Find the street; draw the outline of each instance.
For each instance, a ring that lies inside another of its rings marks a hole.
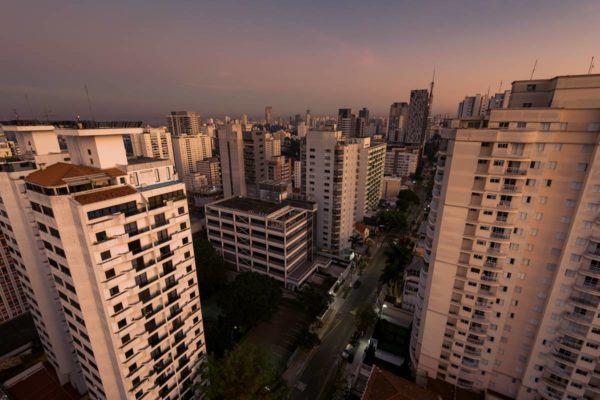
[[[378,243],[370,262],[360,278],[362,284],[356,289],[350,289],[346,299],[341,298],[341,292],[332,306],[336,313],[322,337],[322,343],[314,350],[297,383],[303,390],[294,387],[290,398],[296,400],[304,399],[317,400],[322,398],[332,383],[339,362],[344,362],[340,356],[344,348],[349,341],[355,329],[355,320],[353,311],[363,304],[374,304],[377,295],[376,290],[379,278],[385,264],[385,257],[384,253],[385,245]]]

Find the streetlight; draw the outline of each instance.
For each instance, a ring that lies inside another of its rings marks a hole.
[[[388,305],[384,303],[381,307],[379,313],[379,319],[381,319],[382,315],[384,309],[388,307]]]

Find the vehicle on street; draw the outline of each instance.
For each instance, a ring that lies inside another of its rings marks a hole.
[[[355,351],[354,347],[350,342],[346,347],[342,353],[342,358],[349,362],[349,363],[353,361],[354,357],[354,353]]]

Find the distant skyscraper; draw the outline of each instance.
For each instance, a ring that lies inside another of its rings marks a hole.
[[[272,107],[270,106],[266,106],[265,109],[265,123],[269,125],[272,123]]]
[[[423,89],[419,90],[412,90],[410,99],[409,108],[407,129],[405,134],[404,143],[409,144],[414,144],[418,145],[423,143],[427,127],[427,122],[429,110],[429,93],[427,89]]]
[[[507,90],[501,93],[497,93],[492,97],[489,99],[489,103],[488,110],[500,108],[507,108],[510,100],[510,96],[511,90]]]
[[[311,116],[310,109],[307,109],[305,115],[305,123],[308,128],[312,127],[311,126],[311,122],[312,122]]]
[[[244,160],[244,148],[243,133],[240,125],[229,124],[218,127],[219,150],[221,166],[221,171],[223,187],[223,194],[225,198],[233,196],[247,196]]]
[[[186,180],[189,176],[199,171],[199,162],[212,157],[212,139],[206,135],[183,135],[183,136],[173,136],[173,150],[176,169],[180,180],[187,182],[191,182],[190,180]],[[192,187],[188,185],[186,190],[193,191]]]
[[[354,136],[355,122],[355,117],[352,113],[352,110],[349,108],[343,108],[338,110],[337,129],[341,131],[346,137],[350,137]]]
[[[201,125],[199,117],[196,112],[184,111],[173,111],[167,117],[168,126],[170,131],[172,135],[199,134]]]
[[[174,163],[172,140],[171,134],[164,127],[160,128],[154,128],[148,127],[141,133],[133,133],[128,135],[130,139],[132,148],[133,155],[138,157],[143,156],[143,157],[169,159],[173,165]]]
[[[395,102],[390,107],[388,123],[387,139],[388,143],[403,143],[408,124],[409,106],[407,102]]]
[[[248,123],[248,119],[247,114],[243,114],[242,117],[241,122],[243,125],[247,125]]]
[[[362,108],[364,109],[359,110],[359,115],[355,122],[355,137],[364,137],[369,136],[369,110],[366,108]]]
[[[487,110],[488,104],[488,100],[486,95],[477,94],[473,96],[466,96],[459,104],[457,112],[457,118],[462,119],[477,118],[483,116]]]

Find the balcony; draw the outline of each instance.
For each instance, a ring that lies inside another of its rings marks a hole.
[[[511,184],[503,184],[502,187],[502,191],[504,192],[515,193],[520,191],[520,189],[517,185]]]
[[[521,169],[513,167],[508,167],[505,173],[508,175],[516,175],[518,176],[527,175],[527,170],[525,169]]]

